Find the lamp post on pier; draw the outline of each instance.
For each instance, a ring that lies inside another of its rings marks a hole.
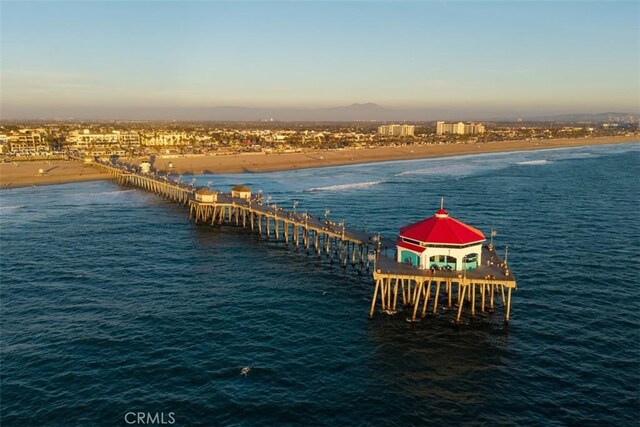
[[[380,233],[376,233],[371,239],[376,245],[375,250],[375,252],[373,256],[374,264],[374,270],[375,270],[380,252],[381,246],[381,237]]]
[[[506,269],[508,266],[508,250],[509,246],[507,244],[505,247],[505,257],[504,261],[505,267]]]

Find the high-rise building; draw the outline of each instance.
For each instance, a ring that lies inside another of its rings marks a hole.
[[[415,126],[411,125],[399,125],[395,124],[393,125],[383,125],[378,128],[378,134],[385,136],[414,136]]]
[[[438,121],[436,124],[436,135],[451,134],[458,134],[462,135],[469,134],[481,134],[485,132],[485,128],[483,124],[475,123],[465,123],[461,122],[453,123],[447,123],[443,121]]]

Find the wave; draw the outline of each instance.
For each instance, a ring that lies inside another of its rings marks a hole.
[[[110,191],[94,193],[92,194],[99,195],[115,195],[132,192],[137,191],[134,189],[131,189],[127,190],[122,190]]]
[[[368,188],[382,183],[382,181],[368,181],[370,182],[365,182],[346,184],[335,185],[322,187],[317,187],[304,190],[304,192],[325,191],[341,191],[355,189],[359,189]]]
[[[24,208],[27,207],[24,205],[17,205],[13,206],[0,206],[0,211],[8,210],[12,210]]]
[[[497,168],[504,167],[502,164],[495,163],[483,165],[484,164],[456,163],[448,163],[440,165],[434,165],[430,167],[405,171],[394,175],[394,176],[399,177],[410,175],[424,175],[447,176],[467,176],[486,171],[493,170]]]
[[[539,165],[551,163],[549,160],[541,159],[543,160],[533,160],[517,162],[516,164],[519,165]]]
[[[564,160],[581,159],[589,157],[597,157],[590,153],[584,152],[586,153],[568,153],[560,155],[556,156],[558,157],[553,157],[554,160]]]

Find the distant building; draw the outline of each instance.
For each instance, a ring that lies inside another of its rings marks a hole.
[[[185,132],[161,132],[159,133],[155,132],[153,133],[148,133],[143,135],[140,140],[143,146],[162,146],[164,147],[171,146],[185,145],[189,138],[189,135]]]
[[[139,134],[135,132],[125,132],[115,131],[118,137],[118,142],[123,146],[140,147],[141,139]]]
[[[33,155],[37,153],[42,153],[50,151],[49,145],[47,144],[39,133],[26,132],[22,132],[17,134],[13,134],[8,137],[8,141],[9,151],[14,154],[21,155]]]
[[[465,123],[461,122],[451,123],[447,123],[443,121],[438,121],[436,124],[436,135],[451,134],[457,134],[461,135],[474,134],[483,134],[485,131],[485,127],[483,124],[475,123]]]
[[[9,140],[9,136],[4,134],[0,134],[0,154],[4,154],[8,153],[10,149]]]
[[[414,136],[415,126],[411,125],[399,125],[395,124],[393,125],[383,125],[378,128],[378,134],[385,136]]]
[[[124,155],[125,151],[120,148],[119,141],[119,133],[114,131],[110,133],[91,133],[89,129],[84,129],[82,132],[76,131],[67,136],[66,140],[72,150],[73,149],[84,152],[89,152],[95,155]]]

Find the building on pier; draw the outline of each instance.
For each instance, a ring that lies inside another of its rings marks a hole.
[[[204,203],[215,203],[217,200],[217,192],[214,191],[206,188],[200,188],[202,189],[198,189],[195,193],[195,200]]]
[[[448,212],[441,206],[434,216],[401,228],[397,241],[397,261],[422,269],[441,268],[456,270],[469,270],[477,268],[481,263],[482,245],[486,238],[481,231],[449,216]]]
[[[151,169],[151,163],[147,161],[144,161],[140,163],[140,171],[145,174],[146,174],[150,173]]]
[[[231,193],[232,193],[232,197],[235,197],[244,199],[249,200],[251,197],[251,189],[245,186],[241,185],[237,185],[232,188]]]

